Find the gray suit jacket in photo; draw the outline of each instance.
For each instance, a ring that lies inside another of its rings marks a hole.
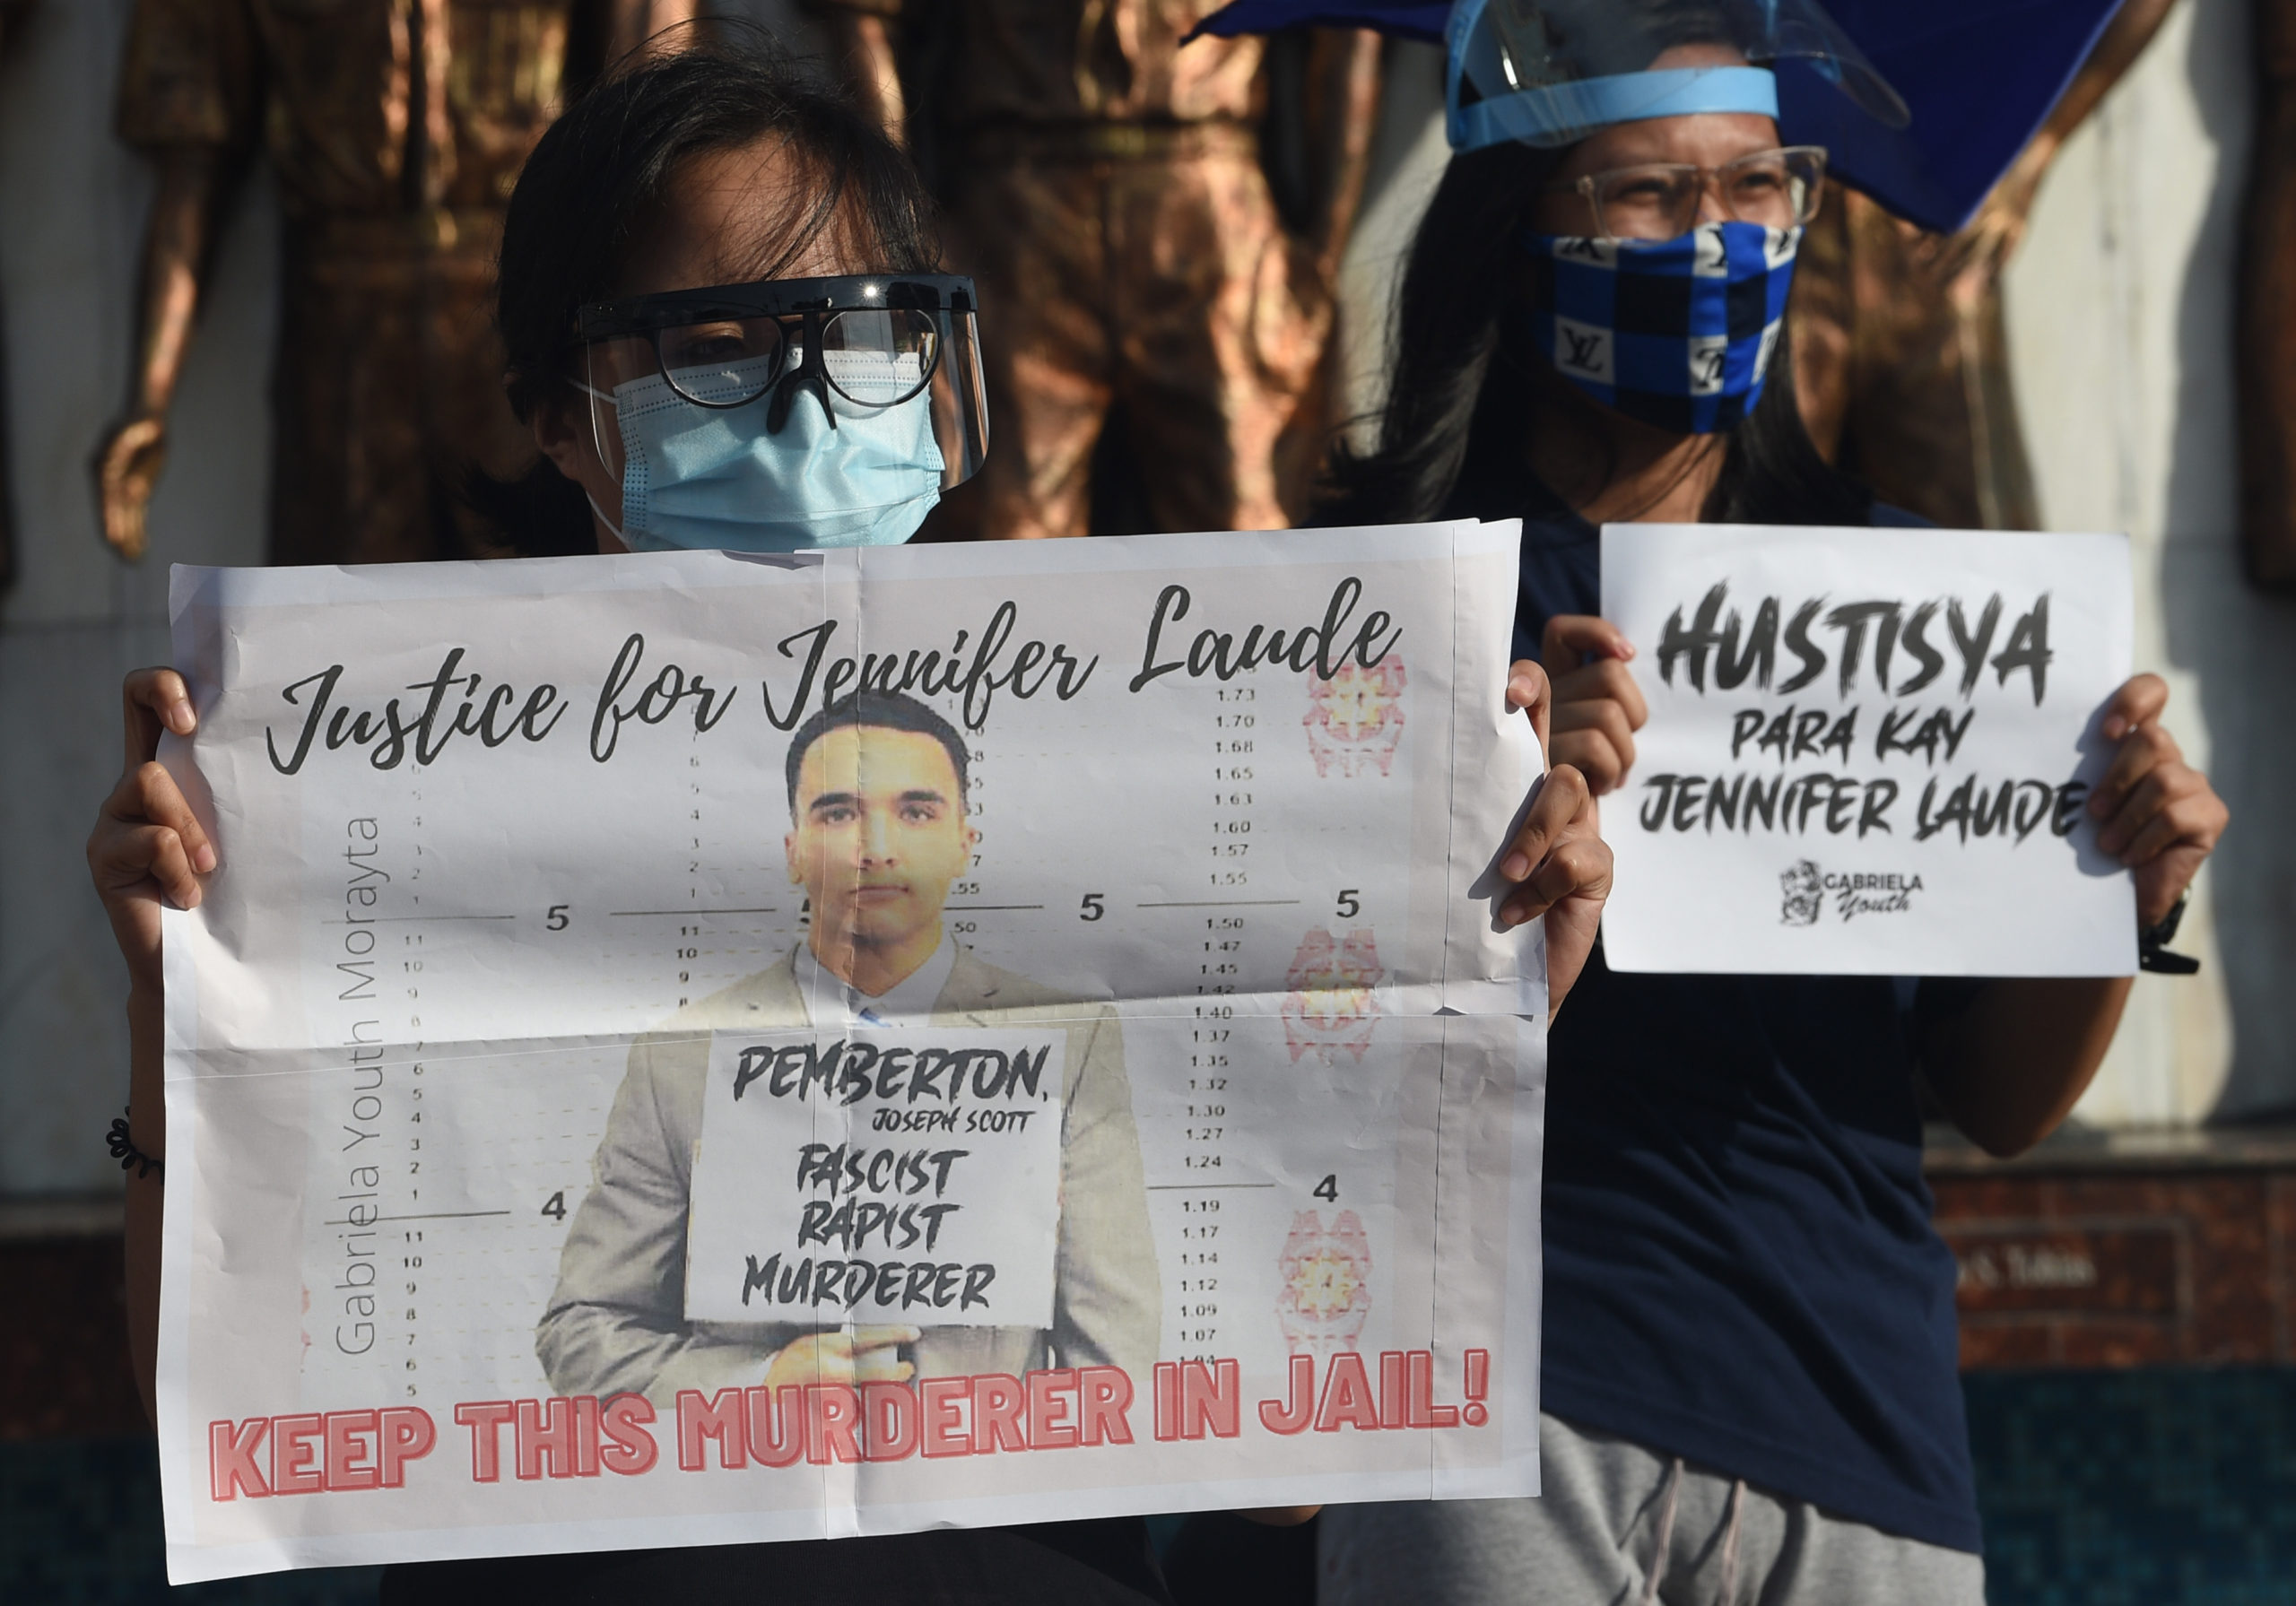
[[[673,1406],[678,1391],[761,1384],[770,1356],[811,1326],[691,1323],[683,1315],[691,1172],[700,1133],[710,1030],[806,1027],[810,1020],[795,977],[794,951],[778,965],[693,1004],[636,1043],[594,1163],[594,1184],[569,1226],[558,1284],[536,1333],[536,1350],[555,1391],[571,1396],[642,1393],[660,1407]],[[1160,1342],[1161,1292],[1118,1020],[1112,1009],[1069,1002],[1022,977],[989,966],[961,946],[930,1017],[935,1024],[987,1028],[1066,1024],[1061,1193],[1053,1328],[925,1325],[919,1341],[903,1350],[922,1377],[1101,1364],[1123,1366],[1144,1389]]]

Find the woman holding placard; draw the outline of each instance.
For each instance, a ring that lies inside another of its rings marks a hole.
[[[1552,1039],[1544,1218],[1543,1499],[1333,1509],[1323,1522],[1323,1598],[1340,1602],[1553,1600],[1981,1601],[1979,1533],[1958,1378],[1953,1259],[1933,1228],[1921,1163],[1923,1086],[1962,1131],[1996,1154],[2029,1148],[2061,1121],[2096,1072],[2128,992],[2127,979],[1899,983],[1886,977],[1622,975],[1596,954]],[[1830,115],[1904,120],[1896,95],[1816,6],[1497,0],[1451,11],[1451,161],[1411,250],[1396,319],[1392,382],[1375,450],[1340,461],[1332,523],[1525,517],[1517,651],[1541,660],[1555,682],[1554,754],[1609,794],[1627,780],[1646,707],[1625,667],[1636,647],[1598,614],[1597,529],[1604,522],[1909,525],[1820,459],[1797,417],[1783,317],[1796,247],[1823,193],[1826,152],[1781,142],[1773,63],[1800,60],[1848,98]],[[2133,869],[2148,955],[2157,951],[2227,812],[2160,724],[2166,687],[2144,674],[2124,686],[2103,717],[2118,753],[2090,804],[2102,847]]]
[[[509,399],[533,429],[541,460],[520,485],[482,488],[482,499],[521,549],[535,554],[702,548],[767,552],[908,541],[941,492],[972,472],[987,445],[969,282],[939,274],[925,197],[912,171],[871,120],[770,64],[732,51],[705,49],[633,65],[587,94],[543,138],[510,204],[501,258],[500,319],[511,359]],[[387,1575],[385,1599],[663,1600],[723,1592],[777,1602],[1169,1602],[1139,1518],[801,1543],[449,1564]],[[182,676],[159,668],[131,674],[126,687],[127,766],[89,842],[90,863],[131,974],[132,1121],[115,1126],[115,1150],[130,1167],[128,1255],[132,1338],[147,1400],[152,1385],[162,1159],[161,907],[195,907],[219,853],[154,752],[162,730],[188,737],[197,720]],[[1547,918],[1550,994],[1559,1003],[1587,954],[1610,872],[1583,780],[1554,769],[1505,847],[1509,923]],[[761,1364],[760,1377],[905,1382],[915,1329],[865,1327],[798,1338]],[[1544,675],[1521,663],[1506,690],[1546,739]],[[912,721],[909,745],[945,768],[939,736]]]

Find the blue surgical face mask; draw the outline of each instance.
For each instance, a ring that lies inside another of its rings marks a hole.
[[[1596,400],[1630,418],[1675,433],[1709,433],[1729,429],[1752,412],[1760,397],[1783,321],[1801,231],[1729,221],[1700,225],[1685,235],[1662,241],[1606,240],[1532,233],[1524,237],[1536,271],[1532,315],[1535,336],[1557,372]]]
[[[695,405],[658,374],[617,386],[612,392],[623,451],[622,526],[614,531],[632,550],[725,550],[761,552],[905,543],[939,499],[945,464],[932,428],[931,392],[883,408],[864,406],[826,386],[807,386],[792,397],[779,431],[767,431],[772,393],[742,406],[719,410]],[[755,381],[735,372],[721,380],[729,395],[741,394]],[[842,353],[822,354],[834,366]]]

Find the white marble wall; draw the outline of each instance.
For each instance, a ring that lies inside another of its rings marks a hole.
[[[100,1132],[124,1096],[123,976],[87,881],[79,847],[118,765],[116,684],[123,669],[165,655],[165,566],[258,560],[265,515],[276,214],[259,167],[227,225],[207,316],[174,417],[172,457],[152,514],[152,556],[136,570],[119,566],[97,539],[86,461],[126,385],[135,262],[149,176],[109,135],[110,88],[129,0],[38,0],[30,30],[0,69],[0,294],[4,297],[21,578],[0,602],[0,1196],[99,1192],[114,1185]],[[2016,372],[2046,518],[2053,528],[2126,528],[2138,542],[2142,662],[2168,673],[2176,690],[2175,726],[2232,803],[2238,820],[2188,927],[2210,967],[2198,983],[2148,978],[2083,1117],[2111,1124],[2173,1124],[2296,1104],[2296,605],[2260,598],[2239,580],[2234,533],[2229,378],[2231,256],[2248,107],[2240,0],[2188,0],[2139,68],[2068,149],[2045,189],[2009,286]],[[1391,270],[1443,155],[1422,54],[1402,53],[1364,225],[1348,261],[1346,363],[1372,389]],[[814,48],[787,0],[720,0],[720,10],[754,14],[804,52]]]
[[[2006,293],[2015,382],[2045,521],[2053,529],[2127,531],[2137,576],[2139,666],[2162,673],[2172,687],[2170,726],[2231,804],[2235,820],[2199,890],[2186,928],[2207,967],[2197,979],[2144,977],[2110,1058],[2077,1116],[2105,1125],[2137,1127],[2256,1116],[2296,1105],[2296,599],[2266,597],[2240,576],[2231,362],[2235,254],[2252,102],[2246,8],[2241,0],[2185,0],[2140,63],[2065,149],[2038,199],[2031,233],[2007,274]]]

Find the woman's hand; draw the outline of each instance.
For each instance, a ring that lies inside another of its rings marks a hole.
[[[775,1354],[762,1380],[768,1388],[820,1383],[909,1382],[916,1373],[913,1365],[898,1358],[898,1346],[918,1341],[920,1329],[904,1325],[860,1325],[849,1333],[830,1332],[801,1337]]]
[[[2108,1050],[2131,986],[2131,977],[1996,978],[1947,1013],[1921,1000],[1924,1072],[1930,1087],[1955,1124],[1990,1153],[2005,1158],[2026,1150],[2057,1128],[2085,1091]],[[2228,823],[2229,811],[2157,722],[2169,695],[2160,677],[2143,673],[2127,681],[2107,706],[2101,729],[2119,748],[2087,806],[2099,825],[2098,846],[2135,871],[2138,921],[2148,927],[2160,923],[2187,888]]]
[[[2115,759],[2088,802],[2089,813],[2099,821],[2098,846],[2135,872],[2139,925],[2149,928],[2162,920],[2188,886],[2229,823],[2229,811],[2201,773],[2187,763],[2177,742],[2158,722],[2168,699],[2168,688],[2161,677],[2147,673],[2130,679],[2109,703],[2103,723],[2104,735],[2120,743]]]
[[[1551,1019],[1581,973],[1594,942],[1612,879],[1612,852],[1600,838],[1597,810],[1585,778],[1574,766],[1552,762],[1528,812],[1500,862],[1500,875],[1516,889],[1501,902],[1500,917],[1510,925],[1544,917]],[[1525,659],[1511,665],[1507,696],[1509,706],[1527,713],[1544,751],[1549,742],[1549,683],[1539,665]]]
[[[1554,737],[1551,760],[1580,771],[1595,796],[1613,792],[1623,783],[1635,757],[1633,733],[1648,721],[1648,706],[1625,666],[1636,651],[1625,636],[1608,621],[1594,616],[1560,615],[1549,620],[1542,637],[1541,660],[1552,682]]]
[[[146,1156],[164,1161],[168,1148],[162,1087],[163,1011],[161,912],[163,900],[183,909],[197,907],[203,894],[198,877],[216,868],[217,852],[170,775],[154,760],[162,729],[188,738],[197,723],[181,675],[160,667],[129,673],[123,685],[126,760],[121,779],[103,805],[87,846],[88,864],[129,970],[128,1025],[131,1139]],[[129,1174],[125,1225],[126,1291],[134,1370],[148,1416],[153,1413],[162,1188],[161,1173],[138,1171]]]
[[[162,728],[187,738],[196,727],[196,718],[181,676],[170,668],[138,670],[126,677],[123,688],[126,761],[122,778],[103,804],[86,851],[91,873],[137,992],[156,997],[160,990],[161,911],[163,901],[186,909],[196,907],[203,894],[198,877],[214,870],[217,852],[170,773],[154,760]]]

